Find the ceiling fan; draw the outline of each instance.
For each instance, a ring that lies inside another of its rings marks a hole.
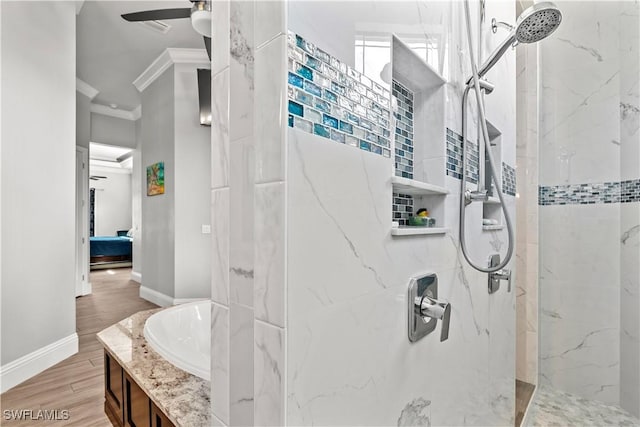
[[[211,0],[190,0],[193,4],[191,8],[180,8],[162,9],[143,11],[124,14],[120,15],[127,21],[132,22],[189,18],[195,31],[203,36],[207,53],[211,60]]]
[[[190,18],[193,27],[195,31],[203,36],[206,50],[210,61],[211,59],[211,0],[190,0],[193,4],[191,8],[179,8],[163,9],[135,12],[121,15],[124,20],[131,22],[168,20],[171,19]],[[204,126],[211,126],[211,73],[210,69],[197,69],[199,95],[200,113],[200,124]]]

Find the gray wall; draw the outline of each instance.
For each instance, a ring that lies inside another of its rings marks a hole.
[[[91,141],[111,145],[133,148],[136,146],[135,127],[135,121],[117,118],[99,114],[91,113]]]
[[[141,164],[140,175],[142,187],[142,223],[144,227],[142,231],[142,264],[147,267],[142,271],[143,286],[174,298],[174,288],[175,266],[174,262],[175,198],[175,158],[174,154],[175,116],[173,67],[170,68],[156,80],[141,94],[144,113],[141,119]],[[154,163],[164,161],[165,175],[165,195],[146,196],[146,168]]]
[[[76,92],[76,145],[84,147],[88,149],[91,136],[91,119],[90,106],[91,100],[86,96],[80,92]]]
[[[1,193],[2,205],[1,336],[0,361],[3,365],[75,333],[75,267],[75,107],[75,11],[72,3],[50,2],[1,2],[2,102]]]
[[[143,114],[141,120],[141,205],[143,230],[142,235],[142,286],[174,298],[198,298],[210,296],[210,234],[202,234],[201,225],[210,223],[210,131],[199,124],[199,115],[196,71],[193,65],[178,64],[170,67],[142,93]],[[158,161],[165,161],[165,195],[146,196],[146,167]]]
[[[176,187],[175,198],[176,207],[175,216],[175,249],[176,277],[175,298],[209,297],[210,293],[210,234],[202,234],[201,225],[210,223],[210,168],[210,128],[199,125],[199,107],[197,93],[197,75],[193,65],[176,64],[175,68],[175,160],[176,170],[175,183]]]

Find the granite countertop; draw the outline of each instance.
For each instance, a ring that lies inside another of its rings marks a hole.
[[[146,320],[153,314],[163,309],[155,309],[139,312],[103,330],[97,334],[97,338],[167,417],[177,426],[210,426],[210,382],[188,373],[176,367],[157,354],[148,344],[143,334],[143,328]]]

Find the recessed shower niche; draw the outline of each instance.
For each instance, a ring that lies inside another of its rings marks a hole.
[[[445,198],[449,191],[444,187],[445,179],[446,151],[443,142],[445,138],[445,79],[395,35],[392,38],[391,62],[392,66],[393,124],[394,131],[393,140],[395,165],[392,179],[393,195],[393,221],[398,223],[398,227],[392,227],[391,234],[397,236],[428,234],[441,234],[447,231],[445,220]],[[427,209],[430,219],[435,220],[434,226],[410,226],[409,217],[415,215],[419,209]]]

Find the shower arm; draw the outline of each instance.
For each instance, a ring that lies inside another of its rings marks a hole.
[[[508,36],[503,42],[503,43],[496,48],[488,58],[480,67],[477,71],[477,75],[479,79],[482,79],[485,74],[495,65],[514,43],[517,43],[515,30],[511,30]],[[466,82],[466,86],[473,85],[473,80],[474,78],[473,73]]]

